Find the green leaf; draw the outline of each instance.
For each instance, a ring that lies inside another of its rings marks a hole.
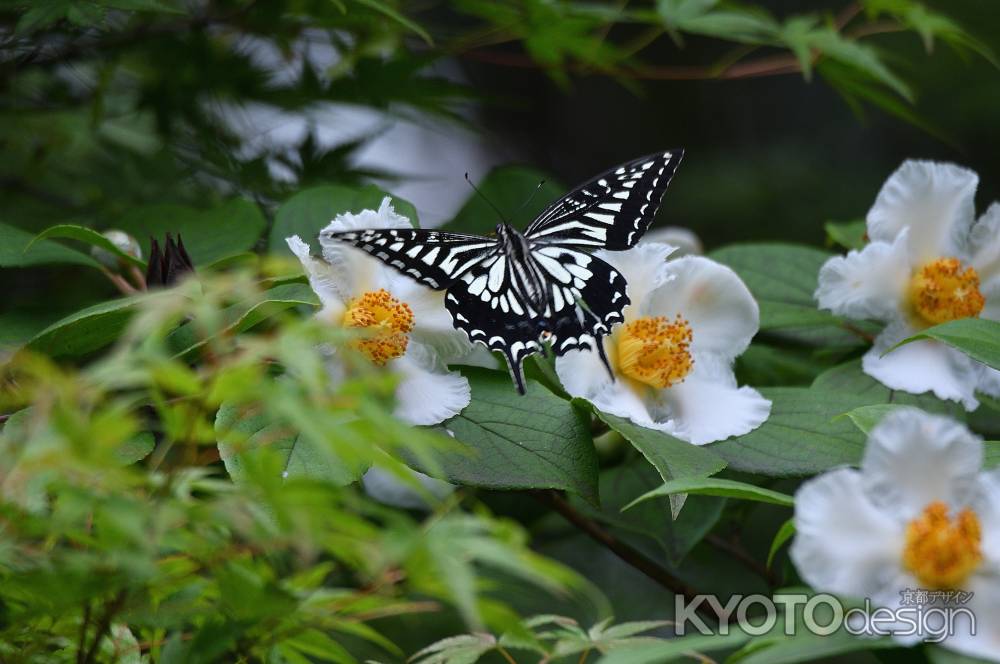
[[[785,328],[814,327],[840,327],[841,319],[827,312],[818,310],[814,297],[820,267],[831,257],[830,253],[815,248],[788,244],[740,244],[721,248],[710,253],[710,257],[732,268],[744,281],[760,305],[760,329],[764,331]],[[832,330],[842,337],[849,334],[840,330]]]
[[[46,229],[34,237],[27,247],[26,252],[36,243],[45,239],[56,238],[63,238],[81,241],[92,246],[101,248],[130,263],[140,268],[145,268],[147,263],[125,253],[101,233],[85,226],[69,224],[60,224]]]
[[[839,465],[858,463],[864,450],[865,437],[848,418],[840,415],[871,402],[862,396],[813,388],[762,388],[761,393],[772,402],[771,414],[766,422],[750,433],[710,445],[711,450],[726,459],[732,469],[761,474],[767,476],[795,476],[811,474]]]
[[[41,240],[35,243],[35,236],[18,228],[0,223],[0,267],[25,267],[44,264],[79,264],[95,267],[99,265],[93,258],[82,252],[48,240]]]
[[[469,380],[472,390],[472,401],[460,414],[443,424],[466,449],[441,453],[436,459],[446,479],[454,483],[501,489],[554,488],[570,491],[597,505],[597,459],[586,422],[570,404],[544,389],[539,383],[529,380],[527,396],[518,395],[506,373],[466,367],[462,372]]]
[[[754,8],[742,8],[729,5],[721,6],[717,0],[657,0],[657,11],[667,28],[673,31],[681,31],[711,36],[738,42],[753,43],[764,43],[774,39],[780,29],[777,23],[767,12]]]
[[[367,469],[367,465],[348,464],[336,456],[330,448],[292,430],[285,425],[272,422],[258,410],[225,402],[216,414],[215,428],[220,456],[227,471],[234,481],[242,481],[250,476],[246,470],[246,464],[254,462],[256,456],[262,453],[278,454],[282,462],[283,477],[290,478],[300,477],[321,480],[337,485],[346,485],[357,481]]]
[[[1000,465],[1000,441],[984,441],[984,468],[993,468]]]
[[[387,4],[378,0],[353,0],[356,2],[377,12],[382,14],[418,35],[425,41],[428,46],[433,46],[434,42],[430,35],[419,24],[405,16],[395,9]]]
[[[965,413],[961,406],[955,402],[941,400],[929,393],[916,395],[888,388],[863,372],[860,358],[829,369],[818,376],[812,384],[812,388],[848,393],[864,398],[868,405],[889,403],[916,406],[926,411],[946,414],[957,419],[964,419]]]
[[[597,664],[664,664],[681,661],[691,661],[692,657],[699,659],[694,653],[701,654],[734,649],[750,640],[750,636],[736,629],[732,629],[727,635],[716,634],[686,636],[658,642],[615,648],[597,660]]]
[[[100,349],[115,341],[127,325],[138,303],[146,296],[140,295],[100,303],[74,313],[54,323],[34,336],[27,344],[27,348],[56,357],[79,357]]]
[[[155,239],[162,245],[166,234],[180,235],[196,269],[225,257],[249,250],[256,244],[266,225],[266,221],[257,205],[245,199],[233,199],[217,207],[204,209],[168,204],[149,205],[131,209],[115,223],[115,227],[128,233],[137,239],[142,247],[144,256],[150,256],[150,239]]]
[[[915,341],[926,339],[932,339],[942,342],[995,369],[1000,369],[1000,322],[981,318],[964,318],[940,324],[927,329],[902,341],[886,353],[890,353],[896,348]]]
[[[824,28],[813,33],[810,43],[825,56],[865,73],[893,90],[907,101],[913,102],[913,90],[887,67],[873,48],[860,42],[848,39],[832,28]]]
[[[338,215],[345,213],[359,213],[366,209],[377,210],[387,193],[373,185],[357,187],[338,185],[328,185],[306,189],[292,196],[278,208],[268,239],[268,251],[275,254],[292,255],[284,239],[296,234],[312,248],[314,254],[319,254],[318,233]],[[393,207],[397,213],[409,219],[414,226],[418,225],[417,213],[412,204],[398,197],[391,197]]]
[[[987,664],[992,660],[983,659],[962,654],[938,645],[931,645],[929,644],[924,647],[924,652],[930,664]]]
[[[796,531],[794,519],[790,518],[784,523],[775,535],[770,546],[766,566],[771,569],[775,557],[783,545],[794,535]]]
[[[248,330],[263,321],[291,307],[299,305],[318,306],[320,301],[308,285],[300,283],[288,283],[276,286],[261,294],[261,298],[250,302],[241,302],[227,307],[222,313],[222,317],[226,321],[216,334],[235,334]],[[184,356],[207,343],[209,339],[199,336],[196,324],[187,321],[168,336],[168,345],[177,350],[177,356]]]
[[[565,193],[562,186],[548,178],[541,172],[530,168],[518,166],[501,166],[490,171],[477,185],[481,195],[473,192],[453,219],[443,226],[445,230],[471,233],[490,234],[503,217],[516,227],[523,229],[552,201]],[[490,203],[496,206],[499,211],[494,210]]]
[[[792,496],[746,483],[722,478],[706,477],[687,477],[670,481],[632,501],[624,509],[629,509],[637,504],[653,498],[681,493],[698,494],[740,499],[768,503],[788,507],[794,506],[794,500]]]
[[[149,432],[141,432],[124,443],[115,451],[115,457],[119,460],[122,465],[130,465],[136,463],[146,457],[153,451],[155,444],[154,435]]]
[[[701,477],[714,474],[725,468],[727,462],[706,447],[693,445],[664,433],[636,425],[629,420],[594,409],[595,415],[632,444],[656,469],[665,482],[688,477]],[[673,494],[670,498],[672,516],[676,519],[684,503],[684,496]],[[576,399],[575,402],[589,405],[586,401]]]
[[[857,221],[843,222],[827,222],[824,226],[829,244],[837,244],[848,249],[861,249],[866,245],[867,231],[866,221],[862,220]]]
[[[868,434],[880,420],[892,411],[899,408],[908,407],[902,404],[872,404],[851,410],[846,415],[863,433]]]

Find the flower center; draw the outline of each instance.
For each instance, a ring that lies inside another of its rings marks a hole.
[[[387,361],[401,356],[405,353],[408,343],[408,335],[413,328],[413,313],[409,306],[390,295],[385,289],[367,292],[360,296],[351,300],[344,315],[343,323],[346,327],[362,328],[366,335],[353,341],[352,345],[376,365],[384,365]]]
[[[648,317],[635,320],[624,325],[617,336],[616,345],[618,365],[621,372],[631,378],[656,388],[665,388],[683,380],[692,369],[693,361],[689,349],[692,338],[692,331],[689,323],[678,315],[674,322],[670,323],[665,317]]]
[[[910,571],[929,589],[954,589],[960,586],[982,561],[980,521],[974,512],[967,508],[958,513],[954,520],[949,517],[947,506],[938,500],[929,504],[919,517],[909,523],[906,532],[906,543],[903,555],[903,565]]]
[[[915,272],[910,282],[910,300],[915,311],[925,321],[931,324],[937,324],[962,318],[978,316],[984,306],[984,298],[979,289],[980,279],[974,267],[964,267],[957,258],[940,258],[924,265]]]

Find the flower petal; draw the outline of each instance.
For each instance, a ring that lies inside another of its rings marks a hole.
[[[627,320],[635,317],[635,311],[642,308],[642,304],[651,292],[672,278],[666,267],[667,258],[675,251],[675,247],[663,243],[642,242],[631,249],[620,252],[612,252],[601,250],[594,252],[594,256],[606,262],[616,269],[626,278],[627,290],[631,303],[625,313]]]
[[[979,378],[972,359],[936,341],[924,340],[910,343],[882,355],[896,344],[917,331],[902,321],[891,322],[877,338],[873,346],[863,357],[862,363],[863,371],[890,388],[918,394],[930,391],[940,399],[960,401],[967,410],[974,410],[978,404],[974,392]]]
[[[971,263],[978,273],[982,284],[996,279],[1000,281],[1000,203],[994,202],[979,219],[972,229],[969,243],[972,250]]]
[[[979,177],[972,171],[953,164],[911,160],[903,163],[885,182],[867,216],[868,233],[872,241],[892,242],[903,229],[909,228],[908,244],[911,258],[919,263],[946,256],[966,257],[968,234],[974,219],[974,197]]]
[[[675,259],[687,255],[702,255],[704,251],[704,246],[697,234],[687,228],[678,226],[668,226],[646,231],[643,241],[647,243],[659,243],[666,244],[676,247],[675,252],[670,255],[670,259]]]
[[[957,611],[954,621],[955,630],[940,643],[942,647],[974,657],[982,658],[989,661],[1000,662],[1000,603],[996,600],[1000,592],[1000,576],[995,574],[987,575],[976,574],[970,580],[967,590],[972,593],[972,598],[959,608],[966,608],[975,618],[975,634],[971,633],[968,616],[959,615]]]
[[[398,299],[409,306],[414,316],[414,326],[412,332],[412,338],[435,349],[446,364],[471,355],[474,346],[464,331],[455,328],[451,314],[447,311],[444,301],[444,291],[435,291],[403,275],[393,273],[383,275],[388,283],[388,290]]]
[[[701,445],[748,433],[766,421],[770,414],[771,402],[754,389],[748,386],[738,387],[731,368],[722,360],[716,357],[695,355],[694,370],[681,382],[658,392],[657,399],[662,406],[653,412],[663,415],[662,420],[670,425],[662,429],[681,439],[696,445]]]
[[[654,289],[640,306],[641,315],[662,316],[672,319],[678,314],[689,322],[693,335],[691,350],[695,353],[714,353],[729,360],[733,359],[744,351],[759,328],[759,307],[746,286],[732,269],[702,256],[687,256],[667,262],[666,271],[675,278]]]
[[[975,367],[979,375],[977,385],[977,390],[990,396],[1000,398],[1000,370],[994,369],[988,365],[976,362]]]
[[[937,501],[956,507],[968,505],[977,492],[977,478],[982,464],[983,452],[981,441],[963,425],[949,418],[926,413],[916,408],[903,408],[889,413],[871,430],[861,467],[864,488],[871,502],[885,512],[896,516],[897,522],[906,523],[915,518],[932,502]]]
[[[815,296],[821,308],[830,309],[833,313],[856,319],[874,319],[888,322],[900,316],[911,269],[907,253],[907,240],[908,232],[905,228],[892,243],[882,242],[872,242],[859,251],[854,249],[846,255],[830,258],[820,269]]]
[[[396,272],[362,250],[345,243],[325,237],[325,232],[330,231],[335,232],[364,229],[399,228],[412,228],[406,218],[395,213],[389,197],[385,197],[378,210],[364,210],[358,213],[344,213],[339,215],[322,230],[319,236],[324,258],[330,265],[345,291],[355,297],[367,291],[383,288],[389,289],[389,282]]]
[[[981,473],[977,479],[977,490],[978,498],[974,507],[981,524],[982,532],[981,548],[989,566],[996,573],[1000,573],[1000,469],[996,468],[988,472]]]
[[[338,280],[338,276],[333,268],[324,262],[311,256],[309,246],[296,235],[286,238],[286,242],[291,250],[299,259],[308,278],[310,286],[322,303],[323,308],[319,315],[326,319],[334,319],[338,320],[342,317],[345,307],[345,303],[350,299],[348,294],[342,291],[342,286]]]
[[[436,424],[456,415],[470,403],[471,390],[467,379],[458,372],[448,371],[432,349],[411,340],[404,356],[390,362],[389,367],[401,376],[395,393],[396,401],[395,415],[405,422],[415,425],[427,425]]]
[[[854,597],[871,597],[875,595],[888,599],[898,582],[905,540],[902,524],[875,506],[863,490],[861,473],[845,468],[826,473],[804,483],[795,494],[795,517],[796,535],[790,550],[790,556],[801,577],[815,589]]]
[[[394,473],[378,466],[374,466],[366,472],[362,479],[365,492],[371,497],[384,504],[405,509],[431,510],[427,500],[411,483],[419,483],[427,493],[439,499],[443,498],[455,490],[456,486],[408,468],[401,471],[410,476],[410,482],[403,480]]]
[[[612,380],[596,352],[574,350],[556,358],[555,366],[557,375],[568,393],[573,396],[583,398],[589,401],[600,410],[616,416],[623,417],[641,426],[652,428],[658,428],[642,398],[631,388],[629,379],[619,375],[617,380]]]

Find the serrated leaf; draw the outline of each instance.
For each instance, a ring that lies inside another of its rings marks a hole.
[[[964,419],[965,413],[961,406],[955,402],[941,400],[929,393],[921,394],[913,394],[888,388],[863,372],[860,359],[855,359],[832,368],[818,375],[811,386],[816,389],[849,393],[864,398],[868,403],[864,405],[885,404],[910,405],[932,412],[945,414],[957,419]]]
[[[868,434],[874,426],[893,410],[907,406],[900,404],[873,404],[854,409],[845,414],[863,433]]]
[[[220,456],[227,471],[234,481],[243,481],[247,476],[245,464],[263,450],[278,454],[282,459],[283,477],[289,478],[302,477],[326,481],[336,485],[346,485],[357,481],[367,469],[367,465],[350,464],[339,458],[329,446],[320,444],[292,430],[285,425],[272,422],[257,409],[224,403],[216,414],[215,428]]]
[[[932,339],[946,344],[964,353],[973,359],[1000,371],[1000,322],[981,318],[963,318],[931,327],[902,341],[885,353],[887,354],[906,344],[925,339]]]
[[[447,452],[436,458],[446,479],[454,483],[501,489],[553,488],[571,491],[593,504],[597,503],[597,459],[586,422],[570,403],[557,397],[536,382],[529,380],[527,396],[518,395],[506,373],[466,367],[463,372],[469,380],[472,391],[471,403],[460,414],[443,424],[466,449]]]
[[[750,640],[750,636],[738,630],[733,629],[726,635],[719,634],[686,636],[655,643],[640,644],[617,648],[602,656],[596,663],[601,664],[666,664],[679,661],[690,661],[692,657],[698,658],[696,654],[700,654],[731,650],[740,646]]]
[[[130,465],[138,462],[150,454],[153,450],[155,446],[155,441],[152,433],[148,432],[141,432],[128,440],[116,449],[114,453],[115,458],[123,465]]]
[[[811,474],[843,464],[855,464],[860,460],[865,444],[865,437],[848,418],[839,416],[856,408],[871,403],[864,397],[853,394],[810,388],[761,388],[761,394],[772,401],[771,415],[766,422],[750,433],[709,445],[710,449],[728,461],[730,468],[772,477],[795,476]]]
[[[428,46],[434,46],[433,40],[427,31],[414,21],[405,16],[387,3],[376,0],[353,0],[359,4],[380,13],[409,30],[420,36]]]
[[[320,249],[317,240],[320,230],[338,215],[345,213],[359,213],[366,209],[377,210],[387,193],[373,185],[357,187],[338,185],[329,185],[305,189],[292,196],[279,207],[275,216],[275,220],[268,237],[268,251],[275,254],[292,255],[284,239],[296,234],[312,248],[314,255],[320,255]],[[409,219],[414,226],[418,225],[417,211],[411,203],[393,195],[392,202],[395,212]]]
[[[625,511],[640,503],[657,497],[673,495],[679,493],[698,494],[763,502],[788,507],[794,506],[794,500],[792,496],[746,483],[722,478],[708,477],[688,477],[666,482],[661,486],[644,494],[625,506]]]
[[[602,412],[594,408],[595,415],[632,444],[657,470],[665,482],[681,478],[713,475],[727,466],[725,461],[706,447],[693,445],[664,433],[639,426],[623,418]],[[684,495],[670,495],[672,517],[676,519],[684,503]],[[584,400],[575,400],[586,404]]]
[[[144,269],[147,264],[143,261],[125,253],[101,233],[85,226],[70,224],[60,224],[46,229],[34,237],[24,251],[28,252],[38,242],[46,239],[61,238],[76,240],[103,249],[136,266]]]

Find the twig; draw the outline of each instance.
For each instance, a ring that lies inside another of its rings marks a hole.
[[[618,539],[595,522],[579,512],[554,490],[543,490],[531,492],[536,498],[556,511],[574,526],[608,549],[625,562],[668,590],[691,601],[699,594],[669,571],[634,548]],[[718,614],[706,602],[700,602],[696,608],[699,612],[717,623],[724,622],[724,618]]]
[[[779,586],[781,582],[776,573],[771,569],[762,564],[748,553],[739,545],[715,534],[708,534],[704,539],[706,543],[729,555],[759,576],[772,588]]]
[[[90,621],[91,605],[89,599],[84,605],[76,657],[77,664],[83,664],[84,658],[84,652],[86,636]]]
[[[517,664],[516,660],[512,656],[503,646],[498,645],[497,650],[502,657],[510,664]]]
[[[106,609],[97,625],[94,639],[81,664],[92,664],[95,660],[100,644],[111,625],[112,620],[125,603],[127,595],[125,590],[121,590],[107,606]]]

